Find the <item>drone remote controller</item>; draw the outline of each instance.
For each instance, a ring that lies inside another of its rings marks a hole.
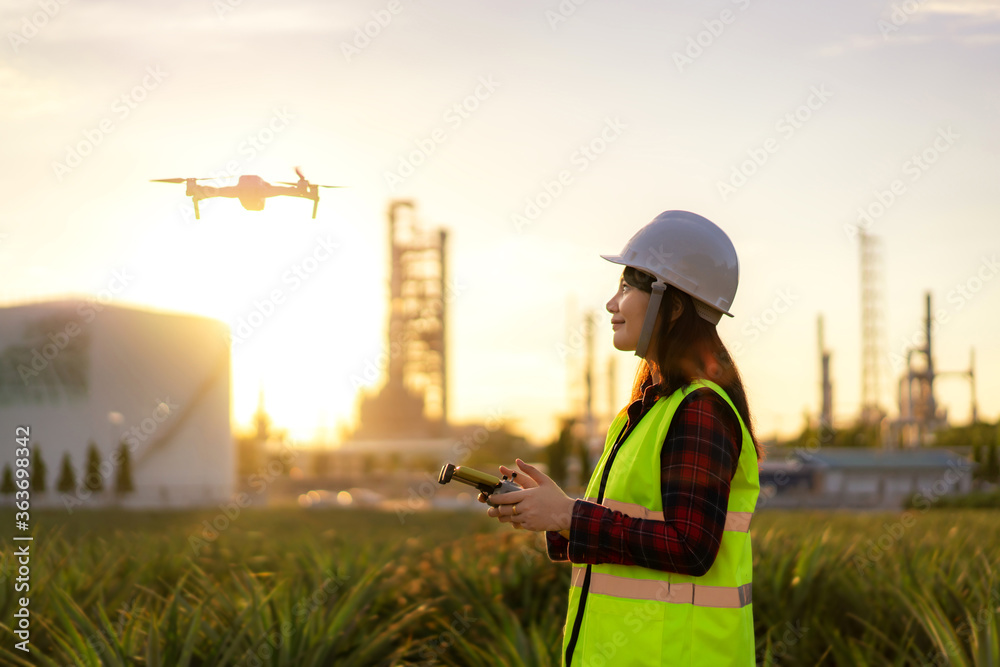
[[[522,487],[505,477],[501,479],[495,476],[463,466],[458,466],[448,463],[442,467],[439,477],[439,484],[445,484],[453,480],[458,481],[476,488],[486,495],[486,502],[491,505],[490,499],[491,495],[498,495],[515,491],[522,490]]]

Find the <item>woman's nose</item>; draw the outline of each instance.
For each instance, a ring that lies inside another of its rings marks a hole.
[[[616,298],[612,297],[606,304],[606,308],[609,313],[615,313],[617,310]]]

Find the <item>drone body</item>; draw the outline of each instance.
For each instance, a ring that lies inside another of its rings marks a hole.
[[[196,219],[200,219],[199,202],[204,199],[216,197],[238,198],[242,206],[247,210],[258,211],[263,210],[267,197],[280,196],[293,196],[313,200],[312,218],[315,219],[319,200],[319,187],[332,188],[347,187],[311,184],[307,181],[298,167],[295,170],[300,179],[296,183],[283,182],[273,185],[256,175],[240,175],[237,185],[221,187],[199,185],[197,181],[211,179],[197,178],[185,178],[155,179],[151,182],[186,183],[186,196],[192,197]]]

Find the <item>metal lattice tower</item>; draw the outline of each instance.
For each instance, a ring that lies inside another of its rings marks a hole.
[[[862,308],[862,391],[860,420],[864,424],[873,426],[879,423],[886,414],[881,405],[881,372],[883,356],[883,317],[881,261],[880,244],[877,238],[862,230],[859,235],[860,245],[861,298]]]
[[[392,200],[388,208],[390,268],[389,289],[388,358],[386,383],[377,396],[367,397],[362,401],[360,427],[355,435],[357,439],[400,437],[444,437],[448,430],[448,409],[445,324],[446,308],[449,299],[446,270],[446,230],[426,231],[417,222],[414,203],[408,200]]]
[[[390,316],[389,329],[390,345],[401,345],[400,354],[390,356],[389,383],[401,385],[423,396],[428,419],[444,423],[447,419],[447,395],[445,379],[445,329],[444,324],[446,301],[445,249],[447,232],[442,229],[432,233],[422,229],[416,219],[413,201],[395,200],[389,206],[389,229],[392,264],[390,284]]]

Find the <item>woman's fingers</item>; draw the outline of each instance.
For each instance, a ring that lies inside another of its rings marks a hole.
[[[537,482],[530,477],[524,474],[524,472],[512,469],[502,465],[499,468],[502,475],[506,475],[510,479],[523,488],[532,488],[538,486]]]
[[[498,518],[499,521],[503,523],[514,523],[515,527],[519,523],[513,520],[514,516],[511,509],[505,509],[513,507],[513,505],[501,505],[499,506],[492,506],[487,510],[487,515],[494,518]]]
[[[551,481],[549,477],[533,466],[529,465],[519,458],[518,458],[516,462],[522,473],[522,477],[526,480],[532,480],[536,486]]]

